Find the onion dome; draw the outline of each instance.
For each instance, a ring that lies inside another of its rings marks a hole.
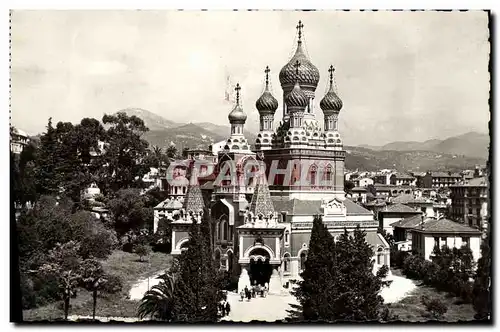
[[[320,106],[323,111],[325,114],[338,113],[341,109],[343,105],[342,101],[335,92],[333,88],[333,73],[335,69],[331,65],[329,69],[330,75],[330,87],[328,91],[321,101],[320,102]]]
[[[292,108],[299,108],[303,110],[308,104],[308,98],[300,86],[298,80],[296,80],[295,84],[291,92],[286,95],[285,100],[287,107]],[[299,61],[298,60],[295,64],[296,71],[298,72],[301,65]]]
[[[266,67],[265,71],[266,75],[266,85],[265,90],[263,93],[256,102],[256,107],[259,112],[259,113],[263,114],[267,113],[274,114],[276,110],[278,107],[278,102],[274,97],[269,90],[269,79],[268,75],[270,70],[269,71],[269,67]]]
[[[303,25],[300,20],[297,27],[299,36],[298,37],[298,45],[295,54],[285,66],[281,70],[279,74],[280,84],[285,91],[287,87],[292,87],[297,79],[303,89],[314,92],[316,89],[320,79],[320,74],[318,69],[313,65],[304,52],[301,38]],[[297,60],[302,64],[299,72],[297,75],[294,66]]]
[[[240,105],[239,100],[239,92],[241,88],[238,82],[235,89],[237,93],[236,98],[236,105],[230,113],[229,112],[228,118],[231,124],[235,123],[235,124],[239,123],[244,124],[247,118],[247,116]]]

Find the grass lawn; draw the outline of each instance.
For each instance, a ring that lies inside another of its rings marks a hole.
[[[108,273],[118,275],[121,279],[123,283],[123,290],[117,294],[103,295],[99,295],[97,301],[96,316],[103,316],[128,317],[135,317],[137,313],[137,308],[139,301],[126,300],[132,286],[139,281],[169,268],[172,261],[172,256],[162,253],[152,252],[144,262],[140,262],[137,255],[116,250],[107,259],[102,262],[104,270]],[[52,320],[64,317],[61,302],[56,302],[43,307],[23,311],[23,317],[25,321],[44,320]],[[70,315],[92,315],[92,294],[84,289],[80,289],[76,298],[71,299]]]
[[[418,322],[423,322],[429,320],[425,306],[421,302],[421,296],[426,295],[430,298],[437,298],[445,303],[448,309],[448,310],[440,320],[441,321],[453,322],[474,320],[474,316],[475,312],[473,308],[472,304],[461,304],[460,299],[444,292],[440,292],[433,288],[428,286],[423,285],[419,286],[406,297],[397,303],[388,303],[387,305],[393,314],[399,315],[399,320],[403,321]]]

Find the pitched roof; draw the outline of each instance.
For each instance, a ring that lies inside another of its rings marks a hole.
[[[478,235],[482,233],[474,228],[452,221],[448,219],[443,218],[438,220],[430,220],[424,223],[422,227],[416,227],[412,229],[415,231],[425,233],[446,233],[461,234],[459,233],[476,234]]]
[[[393,204],[388,205],[382,210],[379,212],[401,213],[422,213],[406,205],[398,203],[394,204]]]
[[[487,187],[488,185],[488,179],[487,181],[486,177],[477,177],[479,178],[475,178],[464,181],[457,184],[451,185],[454,187]]]
[[[254,216],[262,215],[264,216],[268,216],[275,213],[274,205],[272,201],[267,183],[265,176],[261,176],[256,180],[258,181],[255,188],[250,205],[249,211],[253,213]]]
[[[401,219],[401,220],[391,224],[389,225],[393,227],[406,228],[413,228],[420,225],[422,221],[422,215],[420,214],[418,215],[417,215]]]
[[[369,210],[356,203],[349,199],[345,199],[343,202],[345,206],[347,211],[347,215],[372,215],[372,212]]]
[[[439,172],[432,172],[430,173],[432,177],[461,177],[461,175],[457,173]]]
[[[419,197],[415,197],[411,194],[401,194],[401,195],[391,198],[391,202],[394,203],[399,203],[403,204],[412,203],[426,203],[428,202],[427,199]]]
[[[395,173],[397,174],[394,174],[390,177],[395,177],[397,179],[416,179],[412,176],[407,174],[399,173]]]
[[[289,200],[278,198],[273,198],[272,201],[275,207],[275,210],[279,212],[286,212],[291,215],[313,215],[322,213],[321,208],[323,201],[319,200],[301,200],[295,199]],[[372,215],[372,212],[358,204],[349,199],[346,199],[342,201],[346,208],[347,215]]]

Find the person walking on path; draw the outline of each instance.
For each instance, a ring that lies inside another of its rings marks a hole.
[[[229,315],[230,311],[230,306],[229,302],[226,302],[225,309],[226,314]]]

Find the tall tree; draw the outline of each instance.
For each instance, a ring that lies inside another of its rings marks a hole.
[[[109,190],[116,191],[121,188],[140,187],[142,177],[150,170],[144,162],[147,154],[148,143],[142,138],[142,134],[148,130],[142,119],[135,116],[128,116],[125,112],[120,112],[114,115],[104,115],[102,122],[110,127],[107,131],[107,145],[104,157],[106,164],[107,181],[103,185]]]
[[[206,235],[208,221],[204,220],[202,224],[196,223],[194,220],[189,233],[190,239],[188,243],[187,248],[181,255],[179,262],[179,274],[174,295],[175,300],[174,309],[174,316],[176,321],[197,322],[213,322],[217,320],[217,304],[220,299],[220,293],[217,288],[218,284],[211,253],[210,240]]]
[[[315,216],[309,244],[309,248],[304,270],[301,275],[303,280],[298,282],[298,288],[291,292],[297,297],[300,307],[295,307],[296,311],[291,312],[294,319],[315,320],[320,320],[327,321],[333,319],[332,314],[331,299],[335,297],[335,290],[333,286],[335,277],[335,268],[336,262],[334,254],[335,252],[335,243],[333,238],[324,224],[320,216]]]
[[[481,256],[478,261],[477,271],[474,282],[473,295],[473,305],[476,312],[475,318],[479,320],[485,320],[490,319],[491,313],[491,306],[492,302],[491,297],[491,264],[492,260],[491,255],[491,246],[490,248],[491,238],[489,232],[481,245]]]
[[[136,233],[153,220],[153,208],[146,206],[147,195],[141,195],[138,189],[129,188],[131,189],[123,189],[118,191],[113,199],[109,200],[107,205],[110,210],[113,219],[115,223],[115,228],[119,236],[122,236],[131,231]]]
[[[350,237],[347,229],[340,237],[336,247],[336,258],[338,265],[337,275],[335,282],[338,293],[334,303],[335,312],[334,317],[339,320],[348,321],[366,321],[379,320],[380,316],[383,311],[383,298],[378,294],[383,287],[388,286],[389,282],[384,280],[388,272],[388,267],[384,265],[374,276],[373,271],[373,262],[374,250],[366,241],[366,232],[358,226]]]
[[[56,180],[56,160],[55,158],[57,146],[56,130],[52,125],[52,118],[49,118],[46,131],[40,138],[40,147],[36,165],[35,174],[37,193],[43,195],[58,194],[59,192],[58,184]]]

